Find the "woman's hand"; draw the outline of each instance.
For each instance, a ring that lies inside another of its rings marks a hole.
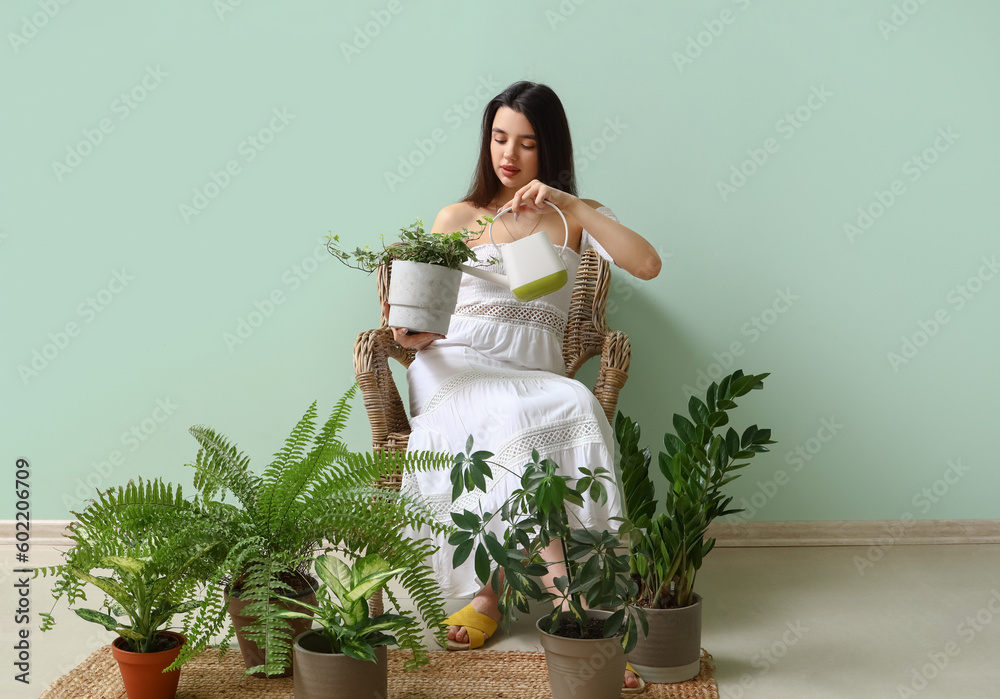
[[[420,333],[408,334],[407,328],[390,327],[394,339],[400,346],[410,349],[414,349],[418,351],[425,348],[437,339],[445,339],[444,335],[433,333]],[[383,314],[387,319],[389,315],[389,304],[385,301],[382,306]]]
[[[526,210],[542,213],[547,213],[550,207],[543,202],[548,201],[564,211],[568,210],[579,198],[557,189],[548,186],[535,179],[518,190],[512,199],[502,206],[500,210],[510,207],[515,215]]]

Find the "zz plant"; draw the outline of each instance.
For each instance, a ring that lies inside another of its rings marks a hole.
[[[597,531],[580,526],[566,504],[582,505],[587,498],[603,503],[607,500],[607,483],[615,484],[609,471],[602,467],[580,469],[585,475],[575,481],[560,474],[558,464],[533,452],[520,477],[520,485],[496,512],[474,513],[468,510],[451,515],[458,529],[448,540],[455,547],[453,566],[463,564],[475,550],[474,566],[481,581],[490,581],[499,598],[499,608],[506,624],[512,622],[514,609],[527,613],[529,600],[554,605],[541,627],[549,633],[557,633],[566,609],[581,638],[589,638],[587,607],[615,610],[603,624],[602,637],[620,636],[624,652],[632,651],[637,641],[637,618],[646,631],[646,616],[631,604],[639,589],[629,575],[629,554],[619,553],[620,541],[608,531]],[[486,478],[492,478],[488,451],[472,452],[473,442],[470,436],[464,453],[457,454],[451,473],[454,502],[464,491],[486,490]],[[556,592],[542,588],[534,578],[546,575],[554,566],[567,572],[552,579]],[[562,554],[556,561],[545,561],[541,552],[557,541]],[[498,517],[506,525],[502,541],[487,525]]]
[[[688,402],[689,417],[681,414],[673,415],[674,432],[664,434],[664,452],[659,453],[658,466],[667,483],[662,510],[658,515],[653,483],[649,476],[650,452],[648,448],[639,448],[640,426],[619,412],[616,418],[614,429],[620,452],[624,503],[627,521],[619,533],[628,537],[630,571],[639,583],[639,605],[654,609],[685,607],[692,604],[696,576],[705,558],[715,545],[715,538],[705,538],[708,527],[717,518],[743,511],[730,507],[733,498],[724,494],[725,486],[740,476],[740,472],[756,454],[768,451],[771,431],[751,424],[740,434],[731,426],[723,435],[720,430],[729,423],[729,411],[737,407],[736,399],[763,387],[763,381],[770,374],[745,375],[739,370],[707,388],[705,401],[693,395]]]

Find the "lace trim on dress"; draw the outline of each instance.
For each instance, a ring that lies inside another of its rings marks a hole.
[[[551,334],[561,342],[563,337],[567,320],[566,314],[536,306],[529,306],[521,302],[498,302],[486,304],[470,304],[457,307],[454,314],[477,319],[483,321],[530,327]]]
[[[487,494],[491,493],[507,479],[519,479],[522,467],[531,460],[531,451],[536,448],[540,454],[551,454],[564,450],[589,444],[604,444],[599,423],[593,415],[572,417],[539,426],[532,426],[519,431],[506,440],[490,461],[497,466],[492,469],[495,477],[487,480]],[[450,493],[418,493],[419,486],[414,478],[413,482],[404,481],[404,489],[419,495],[427,503],[437,519],[445,524],[452,525],[451,513],[467,510],[482,513],[481,502],[485,495],[480,491],[466,492],[452,503]],[[504,490],[512,491],[518,487],[515,482]],[[503,504],[498,502],[494,506],[498,508]]]
[[[538,370],[506,370],[508,371],[484,372],[467,372],[457,375],[443,383],[427,400],[421,408],[419,415],[424,415],[436,409],[450,398],[457,392],[473,384],[493,382],[502,382],[520,380],[543,380],[544,378]]]

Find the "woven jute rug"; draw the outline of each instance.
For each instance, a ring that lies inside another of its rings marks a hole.
[[[551,698],[544,653],[495,651],[463,652],[430,651],[430,666],[403,673],[403,662],[412,655],[407,651],[389,650],[389,699],[465,699],[470,696],[510,699],[542,699]],[[245,676],[242,658],[238,650],[229,651],[220,662],[217,651],[208,650],[183,666],[176,699],[294,699],[293,678],[262,679]],[[126,699],[120,673],[108,645],[91,654],[81,665],[49,686],[38,699]],[[711,655],[703,651],[699,676],[687,682],[675,684],[649,684],[641,696],[651,699],[719,699]]]

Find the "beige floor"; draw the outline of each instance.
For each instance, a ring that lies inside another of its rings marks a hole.
[[[908,697],[962,699],[1000,699],[1000,622],[992,623],[1000,614],[1000,545],[905,546],[900,545],[884,549],[855,547],[720,549],[712,553],[701,573],[697,587],[705,599],[703,646],[714,655],[722,699],[883,698]],[[101,629],[77,618],[64,607],[57,609],[57,628],[41,635],[34,612],[50,610],[49,582],[43,579],[30,582],[32,611],[30,686],[14,681],[16,576],[12,546],[0,548],[0,608],[4,610],[0,646],[3,651],[2,699],[35,699],[52,680],[66,672],[112,637]],[[530,620],[519,620],[511,635],[489,644],[496,650],[537,648]],[[34,548],[32,565],[52,564],[58,560],[54,549]]]

